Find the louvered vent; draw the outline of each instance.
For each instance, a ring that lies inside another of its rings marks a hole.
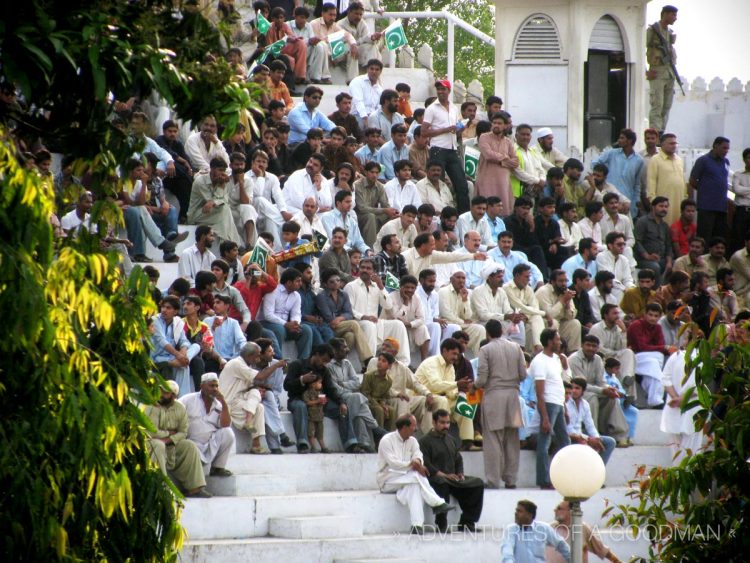
[[[619,27],[616,21],[610,15],[606,15],[598,20],[592,32],[589,44],[589,50],[596,50],[620,52],[624,52],[624,45],[622,35]]]
[[[525,22],[517,36],[514,47],[514,59],[528,60],[533,59],[541,59],[545,60],[561,58],[561,49],[559,36],[556,27],[550,18],[544,15],[538,14],[531,17]]]

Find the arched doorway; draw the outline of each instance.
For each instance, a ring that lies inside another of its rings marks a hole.
[[[625,47],[620,27],[612,16],[606,15],[597,20],[589,40],[588,57],[584,67],[585,94],[584,105],[584,146],[604,148],[616,141],[619,131],[627,126],[628,114],[628,96],[629,66],[626,61]]]

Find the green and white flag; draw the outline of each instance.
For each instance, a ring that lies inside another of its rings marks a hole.
[[[460,392],[456,400],[455,409],[456,413],[466,418],[473,420],[475,416],[477,408],[477,405],[471,405],[467,400],[466,393]]]
[[[345,36],[345,31],[339,31],[328,35],[328,40],[332,59],[335,60],[344,56],[347,52],[346,44],[344,40]]]
[[[322,233],[314,229],[312,233],[319,250],[323,250],[325,246],[328,242],[328,238]]]
[[[281,39],[278,41],[273,43],[266,48],[257,63],[258,65],[263,64],[269,55],[276,57],[280,55],[282,50],[286,44],[286,39]]]
[[[269,254],[268,250],[259,245],[256,245],[253,251],[249,260],[249,263],[257,263],[264,272],[266,269],[266,265]]]
[[[388,50],[392,51],[408,44],[402,24],[402,20],[397,19],[386,28],[383,32],[383,36]]]
[[[267,33],[271,26],[270,22],[264,17],[260,11],[258,11],[256,17],[256,27],[259,33],[263,34]]]
[[[392,290],[396,290],[400,288],[400,282],[398,278],[389,272],[386,272],[385,280],[383,285],[388,289]]]
[[[480,152],[473,147],[465,146],[464,149],[464,169],[466,176],[473,180],[476,180],[476,175],[480,158]]]

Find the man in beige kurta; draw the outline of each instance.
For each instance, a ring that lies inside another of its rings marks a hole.
[[[540,307],[552,321],[551,328],[559,329],[561,338],[567,343],[567,350],[571,353],[581,348],[581,323],[576,319],[577,311],[572,299],[575,294],[573,290],[568,289],[567,273],[562,270],[554,270],[550,278],[550,282],[537,290],[535,295]]]
[[[520,446],[518,430],[523,424],[520,407],[519,394],[520,382],[526,378],[526,367],[523,352],[517,344],[502,339],[502,326],[499,320],[489,320],[485,328],[491,341],[479,350],[479,359],[478,376],[474,383],[476,388],[485,389],[481,404],[483,440],[483,451],[485,474],[488,488],[499,488],[501,478],[507,488],[515,488],[519,466]]]
[[[205,488],[206,483],[200,453],[195,443],[187,439],[189,422],[185,406],[176,400],[179,393],[179,385],[171,379],[167,384],[167,388],[163,390],[158,404],[145,407],[145,413],[157,430],[150,434],[149,446],[151,457],[165,475],[170,472],[189,497],[207,498],[212,496]]]
[[[226,363],[219,379],[219,388],[228,406],[233,425],[238,429],[250,431],[255,439],[265,435],[265,411],[260,390],[254,386],[255,379],[259,372],[250,366],[258,361],[260,349],[256,343],[249,342],[240,350],[240,355]]]
[[[418,381],[409,367],[397,359],[388,370],[388,376],[391,380],[391,391],[399,400],[397,404],[397,417],[407,414],[413,415],[417,420],[419,428],[423,434],[428,433],[432,427],[432,412],[439,409],[448,409],[448,401],[446,397],[432,394],[422,383]],[[399,343],[393,338],[385,338],[380,351],[396,357],[400,347]],[[373,357],[368,364],[367,371],[374,371],[377,366],[377,358]]]
[[[209,162],[211,167],[208,175],[204,174],[197,175],[193,183],[187,215],[189,224],[210,226],[215,234],[222,240],[230,240],[243,246],[245,242],[237,230],[232,213],[229,184],[229,177],[226,172],[227,163],[217,157]]]
[[[526,350],[538,353],[542,348],[540,339],[541,333],[545,326],[546,313],[540,307],[533,290],[529,284],[531,276],[531,268],[526,264],[519,264],[514,267],[513,280],[501,288],[505,291],[513,310],[524,315],[524,321],[526,341]]]
[[[648,164],[647,175],[647,193],[650,202],[656,196],[665,196],[671,201],[667,215],[664,219],[671,226],[680,216],[680,203],[687,195],[683,160],[676,154],[677,146],[677,138],[671,134],[667,134],[662,137],[661,151],[653,156]]]
[[[507,137],[505,133],[508,125],[504,117],[499,116],[489,116],[492,120],[492,127],[491,131],[480,136],[478,146],[480,153],[480,158],[476,178],[475,195],[490,196],[499,196],[505,209],[513,209],[514,198],[511,189],[510,175],[512,170],[518,167],[519,162],[515,152],[514,144],[511,138]]]
[[[469,298],[469,292],[466,286],[466,274],[462,269],[451,275],[450,284],[440,289],[438,293],[440,317],[451,323],[456,324],[469,335],[469,346],[476,354],[479,350],[479,343],[485,338],[485,330],[483,326],[475,322],[476,316]]]

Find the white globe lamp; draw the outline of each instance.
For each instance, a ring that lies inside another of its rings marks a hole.
[[[571,529],[572,563],[581,563],[583,554],[582,518],[581,502],[588,499],[600,490],[605,480],[606,472],[604,463],[600,455],[590,446],[582,444],[573,444],[560,449],[552,460],[550,467],[550,475],[551,481],[556,490],[569,502],[571,511]]]

